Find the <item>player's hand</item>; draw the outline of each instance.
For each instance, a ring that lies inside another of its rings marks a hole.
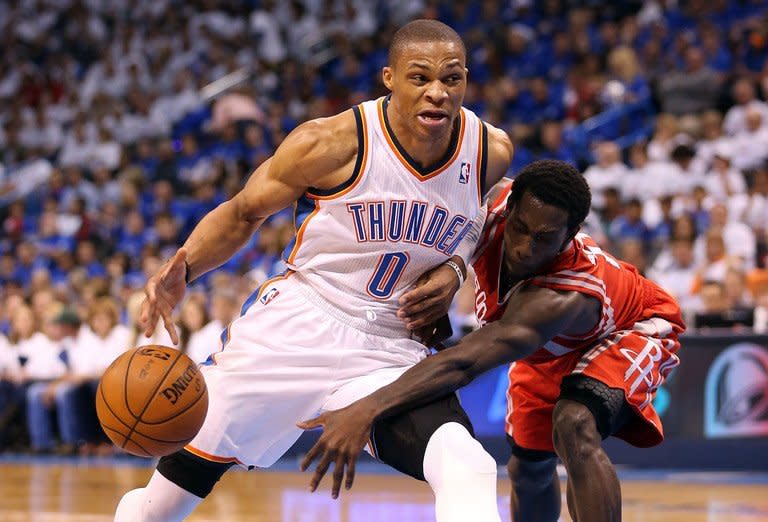
[[[172,316],[173,309],[183,298],[186,287],[186,249],[180,248],[172,258],[154,275],[149,279],[144,289],[145,295],[140,314],[140,324],[144,328],[146,337],[151,337],[160,317],[162,317],[164,325],[175,346],[180,342]]]
[[[313,419],[297,423],[298,427],[306,430],[322,427],[323,432],[320,438],[305,456],[300,465],[301,471],[307,470],[315,459],[319,461],[310,483],[310,491],[314,492],[329,468],[330,464],[334,462],[332,497],[337,499],[343,480],[346,491],[351,489],[355,476],[355,464],[360,453],[369,441],[374,418],[365,412],[356,402],[349,406],[340,410],[325,412]]]
[[[406,323],[407,328],[412,331],[416,331],[434,323],[440,318],[447,314],[454,296],[459,288],[459,280],[455,271],[449,266],[443,264],[432,270],[425,273],[415,283],[413,288],[404,294],[399,300],[400,308],[396,314]]]

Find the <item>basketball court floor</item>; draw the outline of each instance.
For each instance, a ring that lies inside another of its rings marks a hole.
[[[313,494],[307,491],[309,475],[300,473],[296,459],[278,463],[274,470],[254,472],[237,471],[226,474],[212,496],[203,503],[190,521],[267,522],[426,522],[435,520],[431,492],[427,485],[387,470],[374,463],[361,463],[353,492],[343,492],[339,501],[332,500],[327,487]],[[124,491],[144,485],[152,470],[150,461],[127,459],[88,459],[4,457],[0,460],[0,522],[109,522],[116,503]],[[768,522],[768,475],[735,473],[668,473],[620,470],[623,488],[624,520],[630,522]],[[499,502],[504,521],[510,520],[507,505],[509,486],[500,469]],[[571,521],[564,513],[562,520]]]

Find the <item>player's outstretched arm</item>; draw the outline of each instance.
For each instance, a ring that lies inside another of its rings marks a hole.
[[[323,434],[300,464],[303,471],[316,459],[320,460],[310,486],[313,492],[333,461],[335,466],[333,492],[337,495],[347,467],[345,486],[349,489],[354,478],[354,464],[358,455],[369,439],[373,423],[378,419],[390,416],[436,399],[466,385],[479,375],[499,365],[521,359],[529,355],[556,335],[562,333],[582,334],[590,330],[599,321],[600,303],[595,299],[576,292],[563,292],[530,285],[513,294],[501,319],[465,336],[458,344],[423,360],[407,371],[397,380],[343,409],[324,413],[314,419],[298,424],[302,429],[324,428]]]
[[[142,307],[141,318],[147,337],[151,336],[158,319],[162,316],[165,326],[175,343],[179,340],[171,319],[171,312],[183,297],[187,282],[223,264],[243,246],[257,229],[269,216],[293,203],[310,187],[333,187],[346,173],[347,165],[353,162],[357,152],[356,126],[352,110],[335,116],[304,123],[288,135],[273,156],[260,165],[252,174],[243,189],[231,199],[207,214],[196,226],[183,246],[148,282],[145,288],[146,297]]]

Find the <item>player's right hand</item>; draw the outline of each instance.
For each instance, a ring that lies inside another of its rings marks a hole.
[[[148,280],[144,290],[145,298],[141,305],[140,324],[144,329],[146,338],[151,337],[161,316],[163,320],[164,326],[176,346],[180,341],[172,317],[173,308],[183,299],[186,287],[186,249],[180,248],[176,253],[160,270]]]

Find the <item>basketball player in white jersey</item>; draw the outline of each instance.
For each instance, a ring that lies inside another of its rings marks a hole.
[[[241,247],[268,216],[295,202],[297,235],[285,253],[288,271],[266,283],[244,303],[242,313],[223,334],[223,347],[202,366],[210,397],[208,414],[201,431],[183,451],[161,459],[147,487],[127,492],[118,505],[115,521],[167,522],[184,520],[230,466],[269,467],[297,440],[302,431],[296,424],[318,412],[339,409],[389,383],[428,354],[413,332],[444,313],[465,274],[465,265],[483,225],[482,194],[507,172],[513,149],[505,133],[486,124],[461,106],[466,87],[465,46],[456,32],[438,21],[419,20],[402,27],[394,37],[382,78],[391,95],[362,104],[333,117],[309,121],[290,133],[273,156],[256,170],[240,193],[205,216],[176,255],[148,281],[142,316],[148,336],[160,317],[174,340],[178,337],[170,319],[173,308],[181,301],[188,281],[222,264]],[[437,521],[499,521],[496,498],[496,463],[471,435],[471,425],[454,394],[374,427],[369,450],[382,461],[429,484],[435,492]]]

